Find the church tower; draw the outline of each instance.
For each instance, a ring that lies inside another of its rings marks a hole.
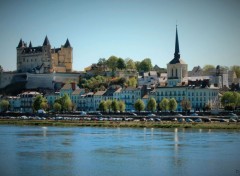
[[[175,45],[175,49],[174,58],[167,64],[167,68],[168,86],[170,87],[184,85],[182,84],[186,83],[188,75],[188,66],[180,57],[179,42],[178,38],[178,34],[177,25],[176,28],[176,34]]]

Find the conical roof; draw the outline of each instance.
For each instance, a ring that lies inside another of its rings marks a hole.
[[[21,38],[17,47],[18,48],[24,47],[24,43],[22,39]]]
[[[32,44],[30,40],[29,47],[30,48],[32,48]]]
[[[64,45],[65,48],[70,47],[71,47],[69,40],[67,39],[65,44]]]
[[[43,41],[43,46],[51,45],[50,44],[50,43],[47,36],[46,35],[44,42]]]

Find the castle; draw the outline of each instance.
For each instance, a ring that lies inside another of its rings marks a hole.
[[[73,48],[72,48],[68,39],[66,41],[64,45],[63,45],[59,48],[51,48],[51,46],[47,36],[46,36],[42,46],[33,47],[31,42],[30,40],[29,47],[21,38],[16,50],[17,48],[17,72],[22,73],[20,72],[39,73],[43,73],[64,72],[62,73],[68,72],[72,72],[72,59],[73,61],[72,52]]]

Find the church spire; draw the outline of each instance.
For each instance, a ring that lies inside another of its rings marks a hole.
[[[175,47],[174,59],[180,59],[180,55],[179,46],[178,36],[177,25],[176,26],[176,34]]]
[[[176,28],[176,33],[175,46],[175,50],[174,57],[169,63],[169,64],[173,64],[180,63],[180,54],[179,45],[178,34],[177,25]]]

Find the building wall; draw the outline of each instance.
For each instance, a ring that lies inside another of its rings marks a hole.
[[[160,103],[163,98],[169,98],[167,99],[175,98],[178,104],[177,110],[180,111],[182,111],[181,102],[183,99],[187,99],[191,102],[192,106],[192,109],[195,110],[198,108],[203,108],[206,103],[215,101],[218,97],[219,89],[215,88],[206,88],[186,87],[160,87],[162,88],[157,88],[155,94],[152,95],[152,97],[154,97],[156,99],[157,103]]]

